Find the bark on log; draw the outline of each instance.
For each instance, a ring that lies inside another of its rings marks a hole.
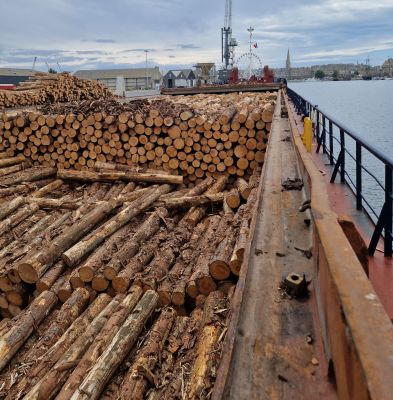
[[[94,400],[98,399],[103,389],[114,372],[134,345],[141,332],[146,321],[150,316],[157,305],[158,299],[158,295],[153,291],[147,291],[115,336],[110,344],[87,375],[82,383],[70,399],[73,400]]]
[[[147,265],[153,258],[157,248],[158,242],[153,240],[143,247],[141,249],[137,255],[132,258],[122,271],[118,274],[116,278],[112,280],[112,285],[116,292],[121,293],[125,293],[129,287],[135,275],[141,271],[143,267]]]
[[[189,276],[186,274],[188,266],[193,260],[197,258],[198,251],[197,250],[203,239],[203,235],[207,227],[207,223],[201,221],[193,231],[190,240],[183,248],[179,257],[178,257],[174,266],[170,271],[168,275],[160,285],[157,291],[160,299],[160,305],[169,305],[173,302],[174,305],[180,306],[184,304],[184,297],[186,282]]]
[[[30,168],[32,167],[32,163],[29,161],[27,161],[20,164],[11,166],[10,167],[2,168],[0,170],[0,177],[6,176],[25,169]]]
[[[137,400],[143,400],[153,371],[157,364],[161,359],[161,355],[164,344],[172,327],[176,314],[174,310],[170,308],[163,310],[160,316],[151,329],[146,342],[137,355],[125,378],[119,397],[122,400],[130,399]]]
[[[28,218],[36,212],[38,211],[39,207],[38,205],[34,204],[29,204],[31,205],[26,205],[19,210],[14,214],[5,219],[3,219],[0,223],[0,233],[4,233],[8,231],[16,226],[24,220]]]
[[[41,293],[46,290],[50,290],[54,284],[61,275],[65,270],[66,267],[63,261],[60,261],[57,263],[51,268],[37,281],[36,286],[37,289],[39,293]]]
[[[105,268],[104,271],[104,276],[109,280],[114,280],[127,261],[136,255],[142,243],[153,236],[159,229],[161,220],[164,220],[168,215],[167,210],[161,208],[150,215],[147,219],[138,229],[129,241],[126,242],[119,251],[114,254],[111,260]]]
[[[10,166],[17,164],[19,164],[25,161],[25,156],[23,155],[19,155],[15,157],[5,158],[0,159],[0,168],[2,168]]]
[[[62,254],[63,261],[70,267],[75,266],[82,258],[88,254],[108,237],[121,228],[131,220],[142,212],[157,200],[162,194],[167,193],[172,189],[169,185],[163,185],[152,192],[136,200],[124,209],[94,232],[95,233],[85,240],[81,241]]]
[[[48,247],[34,254],[27,256],[18,266],[18,270],[21,278],[24,282],[31,283],[36,283],[43,275],[58,259],[64,251],[68,249],[96,226],[101,221],[109,215],[117,207],[117,203],[112,201],[102,203],[96,207],[89,213],[81,218],[77,223],[70,227],[64,232],[50,243]]]
[[[78,364],[80,359],[108,320],[110,316],[117,308],[123,299],[122,295],[119,295],[111,301],[91,323],[87,328],[72,344],[60,358],[53,367],[24,397],[25,400],[53,399],[56,395],[66,380],[70,370],[74,368]]]
[[[196,226],[198,222],[202,219],[206,212],[206,207],[192,207],[186,214],[183,219],[189,226],[194,227]],[[219,177],[215,183],[207,190],[206,194],[210,195],[219,193],[223,191],[228,180],[228,175],[224,175]]]
[[[234,188],[230,190],[230,192],[226,195],[225,200],[226,204],[232,209],[237,209],[240,205],[240,198],[238,190],[235,188]]]
[[[120,180],[126,181],[137,182],[157,183],[164,184],[173,184],[178,185],[183,183],[183,177],[179,175],[166,175],[154,173],[125,172],[120,171],[102,172],[79,171],[67,170],[59,170],[58,175],[58,179],[71,180],[77,180],[85,182],[112,182]]]
[[[63,355],[64,353],[76,339],[78,337],[85,331],[97,315],[110,303],[111,299],[108,295],[102,294],[96,298],[96,299],[81,316],[77,318],[55,344],[46,352],[36,360],[36,364],[31,369],[28,376],[24,377],[7,395],[6,400],[14,400],[18,393],[20,398],[44,376]]]
[[[125,320],[132,311],[138,302],[142,294],[141,288],[137,287],[133,287],[130,292],[124,299],[119,307],[112,315],[94,341],[94,342],[85,353],[78,365],[69,377],[56,398],[58,400],[68,400],[77,389],[90,369],[94,366],[100,356],[110,343],[115,335],[123,324]]]
[[[235,182],[234,186],[239,192],[241,196],[244,200],[247,200],[250,194],[252,189],[244,179],[239,177]]]
[[[51,193],[55,190],[61,187],[64,183],[62,180],[58,179],[53,181],[36,191],[32,193],[31,193],[29,197],[34,198],[41,198],[45,196],[47,194]]]
[[[211,259],[209,264],[209,268],[210,274],[215,280],[222,281],[226,279],[230,276],[231,270],[229,265],[233,251],[236,240],[236,233],[234,229],[230,229],[227,233],[225,239],[220,242]]]
[[[27,197],[26,200],[27,203],[34,204],[38,205],[41,208],[58,209],[56,208],[72,210],[77,210],[80,206],[81,204],[79,202],[63,200],[64,199],[53,199],[47,198]]]
[[[0,209],[0,220],[4,219],[6,217],[12,213],[20,207],[25,204],[25,200],[23,196],[19,196],[17,197],[7,204],[1,206]]]
[[[189,196],[174,198],[167,199],[158,203],[157,202],[157,206],[161,206],[165,207],[169,209],[174,209],[196,207],[202,205],[208,204],[219,203],[223,201],[224,197],[223,193],[217,193],[215,194],[208,194],[196,196]]]
[[[36,298],[17,320],[15,322],[11,321],[11,325],[7,333],[4,334],[0,339],[0,371],[5,367],[12,357],[19,349],[31,334],[36,326],[46,317],[56,303],[57,299],[56,295],[50,291],[46,291]]]
[[[38,181],[39,180],[50,178],[55,176],[57,172],[57,168],[45,167],[33,167],[22,172],[16,177],[9,177],[1,183],[8,186],[14,185],[18,183]]]

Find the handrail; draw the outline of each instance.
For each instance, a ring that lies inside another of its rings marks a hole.
[[[376,226],[369,245],[368,250],[370,255],[374,254],[379,240],[382,236],[384,239],[384,255],[387,257],[392,257],[393,237],[392,233],[393,229],[393,158],[355,133],[343,124],[339,122],[323,111],[318,106],[312,104],[300,95],[291,89],[287,87],[287,93],[295,107],[296,111],[304,116],[311,116],[312,112],[316,112],[315,137],[318,143],[316,151],[318,153],[321,148],[323,152],[329,156],[330,165],[334,166],[333,173],[330,181],[333,184],[339,172],[341,183],[346,183],[354,193],[356,200],[356,206],[358,210],[368,211],[363,207],[363,202],[368,206],[371,211],[377,218]],[[363,171],[369,175],[382,189],[385,193],[385,200],[379,215],[371,206],[369,201],[366,200],[362,192],[363,185],[362,176]],[[385,174],[384,184],[367,168],[362,163],[362,149],[366,150],[379,161],[384,164]],[[345,168],[345,158],[346,153],[356,163],[356,175],[354,181]],[[346,136],[350,137],[355,142],[356,148],[356,154],[352,155],[345,143]],[[339,152],[338,157],[334,157],[334,140],[339,146]],[[333,132],[333,127],[339,128],[340,136],[336,137]],[[327,134],[330,142],[326,143]]]

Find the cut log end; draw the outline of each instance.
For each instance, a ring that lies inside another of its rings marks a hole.
[[[219,260],[215,260],[210,264],[209,268],[211,276],[216,280],[220,281],[228,279],[230,275],[231,271],[227,263],[223,261]]]

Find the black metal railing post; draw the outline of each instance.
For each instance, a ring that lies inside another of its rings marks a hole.
[[[393,215],[393,191],[392,166],[388,165],[385,165],[385,198],[386,214],[384,232],[385,230],[384,245],[384,255],[387,257],[392,257],[392,232],[393,226],[392,228],[393,223],[392,219]]]
[[[340,143],[341,147],[342,157],[340,172],[340,177],[341,183],[345,183],[345,140],[345,132],[341,127],[340,130]]]
[[[320,115],[319,110],[316,110],[316,137],[318,145],[317,149],[317,153],[319,152],[320,142]]]
[[[356,140],[356,206],[357,210],[362,210],[362,147],[360,142]]]
[[[323,154],[326,154],[326,118],[324,114],[322,117],[322,142]]]
[[[333,165],[334,163],[334,151],[333,132],[333,125],[332,121],[329,120],[329,150],[330,154],[329,155],[329,159],[330,165]]]

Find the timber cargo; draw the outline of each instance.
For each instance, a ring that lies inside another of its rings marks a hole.
[[[325,181],[299,136],[299,120],[283,89],[267,87],[261,92],[176,96],[126,102],[110,97],[85,100],[78,98],[66,103],[45,104],[42,108],[16,111],[3,110],[0,125],[0,242],[0,311],[1,397],[8,399],[190,399],[293,398],[388,399],[392,391],[393,332],[390,320],[365,272],[362,255],[344,232],[329,201]]]

